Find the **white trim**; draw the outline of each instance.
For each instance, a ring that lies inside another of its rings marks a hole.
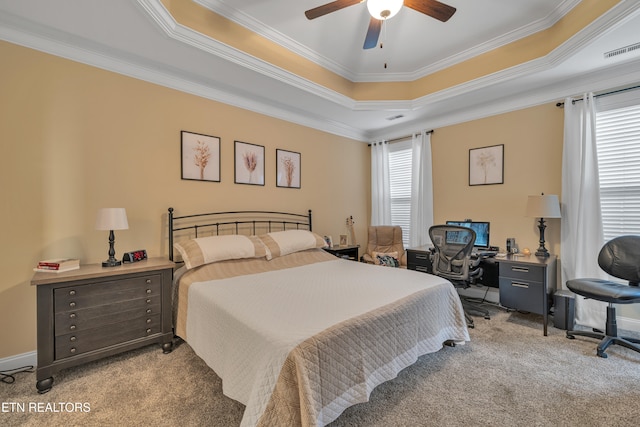
[[[219,0],[193,0],[204,7],[297,54],[337,74],[354,82],[361,82],[412,81],[449,67],[536,33],[552,27],[565,15],[578,4],[581,0],[564,0],[547,16],[520,28],[459,53],[412,72],[368,74],[358,73],[345,67],[330,59],[320,55],[316,52],[268,26],[243,12],[232,7]],[[157,0],[143,0],[147,1],[159,1]]]
[[[25,353],[4,358],[0,359],[0,371],[10,371],[21,368],[25,366],[31,366],[36,367],[37,363],[37,354],[36,350],[31,352]]]

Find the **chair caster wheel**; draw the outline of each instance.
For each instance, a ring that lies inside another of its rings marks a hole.
[[[484,319],[489,320],[491,319],[490,316],[485,316]]]
[[[575,336],[571,335],[566,335],[567,340],[568,339],[572,339],[571,340],[575,339]]]
[[[606,358],[609,356],[603,351],[597,350],[597,355],[602,358]]]

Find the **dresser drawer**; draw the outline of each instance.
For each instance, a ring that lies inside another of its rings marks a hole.
[[[430,253],[421,251],[415,251],[407,250],[407,267],[410,269],[425,272],[431,272],[432,270],[431,262],[430,257]]]
[[[160,275],[150,275],[120,280],[106,281],[83,285],[58,288],[54,290],[54,308],[56,313],[66,311],[73,311],[86,308],[125,301],[132,299],[142,298],[161,294],[162,279]]]
[[[499,262],[499,276],[538,282],[543,282],[544,278],[545,270],[543,266],[538,266],[525,263],[517,263]]]
[[[500,277],[499,282],[500,304],[506,307],[529,312],[539,314],[544,314],[544,298],[546,298],[546,294],[543,290],[543,283],[539,282],[534,282],[510,278]]]
[[[56,313],[55,318],[55,336],[84,330],[131,319],[137,317],[161,313],[161,297],[158,295],[148,297],[97,306],[90,308]]]
[[[161,327],[160,314],[148,316],[143,315],[133,319],[76,332],[58,336],[55,339],[55,359],[58,360],[82,354],[94,350],[130,341],[139,338],[144,338],[162,332]]]

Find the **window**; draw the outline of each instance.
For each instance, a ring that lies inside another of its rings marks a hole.
[[[390,144],[389,149],[390,199],[391,197],[391,211],[392,225],[399,225],[403,231],[403,242],[405,247],[409,247],[410,223],[411,196],[412,144],[411,140]]]
[[[640,90],[634,90],[597,99],[596,133],[604,240],[608,241],[618,236],[626,234],[640,234]]]

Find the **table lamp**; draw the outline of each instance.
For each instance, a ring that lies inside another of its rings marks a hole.
[[[540,234],[539,247],[535,253],[536,256],[543,257],[549,257],[549,253],[545,246],[544,231],[546,227],[544,218],[560,218],[561,215],[559,203],[557,195],[545,195],[544,194],[537,196],[528,196],[526,211],[526,216],[539,218],[539,222],[538,226]]]
[[[101,263],[103,267],[113,267],[121,265],[123,263],[116,259],[114,245],[115,239],[114,234],[114,230],[119,230],[128,229],[128,223],[125,208],[103,208],[98,211],[95,226],[96,230],[109,230],[109,259]]]

